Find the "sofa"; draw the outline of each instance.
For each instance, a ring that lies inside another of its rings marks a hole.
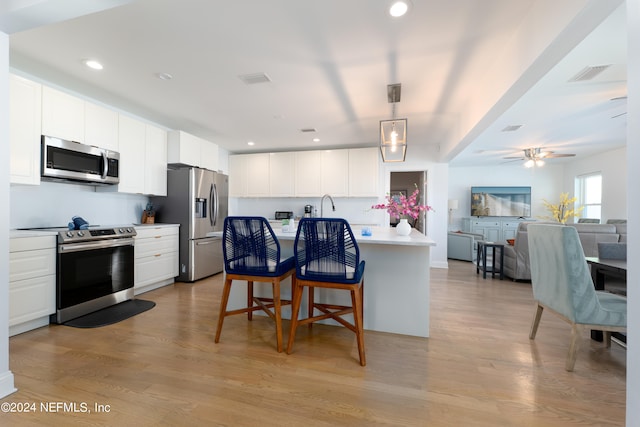
[[[590,257],[598,257],[598,243],[614,243],[627,241],[627,223],[611,224],[577,223],[578,224],[567,224],[577,229],[580,240],[585,256]],[[504,251],[504,263],[503,267],[504,275],[515,280],[531,280],[527,228],[532,222],[521,222],[518,227],[513,246],[505,244]],[[545,222],[534,222],[539,224]]]
[[[476,258],[477,249],[476,242],[485,238],[482,234],[466,232],[453,232],[448,232],[447,251],[447,258],[473,262]]]

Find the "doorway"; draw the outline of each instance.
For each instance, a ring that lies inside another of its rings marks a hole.
[[[415,191],[416,187],[420,190],[418,201],[419,204],[426,204],[427,199],[426,190],[426,171],[403,171],[401,172],[390,172],[390,193],[392,197],[402,194],[408,197]],[[415,221],[409,220],[412,226],[424,234],[426,230],[426,212],[421,212],[420,216]],[[400,221],[394,218],[390,218],[390,225],[395,226]]]

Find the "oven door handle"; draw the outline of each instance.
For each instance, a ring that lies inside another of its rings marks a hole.
[[[134,238],[121,238],[119,239],[112,239],[94,242],[71,243],[67,244],[63,244],[59,245],[58,250],[59,253],[65,253],[81,251],[88,250],[108,248],[113,247],[130,246],[134,245]]]

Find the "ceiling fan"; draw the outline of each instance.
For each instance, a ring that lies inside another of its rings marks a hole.
[[[504,159],[515,160],[525,160],[524,166],[527,167],[540,166],[544,166],[544,160],[550,158],[572,157],[576,154],[557,154],[552,151],[544,151],[539,147],[537,148],[528,148],[523,150],[525,156],[509,157],[504,157]]]

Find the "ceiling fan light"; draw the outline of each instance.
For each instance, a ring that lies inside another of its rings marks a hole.
[[[544,160],[540,159],[537,159],[535,162],[535,166],[540,167],[544,166],[545,163]]]
[[[524,164],[524,165],[526,168],[530,168],[534,166],[535,165],[535,161],[532,159],[528,159]]]
[[[400,17],[406,14],[409,8],[408,0],[404,0],[406,1],[397,1],[393,2],[389,9],[389,14],[393,17]]]

